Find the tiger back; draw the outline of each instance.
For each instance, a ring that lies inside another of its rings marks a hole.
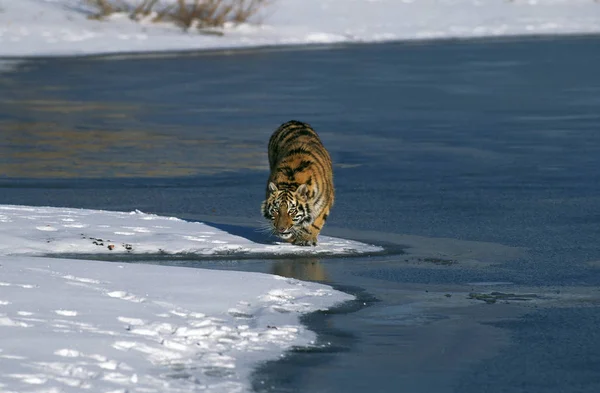
[[[288,242],[298,245],[316,245],[318,236],[326,221],[334,202],[334,191],[332,165],[330,157],[317,134],[309,124],[293,120],[283,124],[274,132],[269,141],[268,150],[270,173],[266,190],[266,198],[261,207],[263,216],[270,221],[273,233]]]

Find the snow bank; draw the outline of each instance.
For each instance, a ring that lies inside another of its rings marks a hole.
[[[306,248],[282,244],[259,244],[202,223],[135,212],[128,213],[62,208],[0,205],[0,371],[0,391],[4,393],[45,392],[108,392],[171,393],[197,391],[217,393],[250,391],[251,373],[261,363],[279,358],[289,347],[312,345],[316,336],[298,321],[301,314],[330,308],[353,297],[324,285],[264,274],[123,263],[40,257],[49,254],[111,254],[124,257],[129,253],[194,253],[213,256],[220,253],[261,253],[272,254],[306,252],[347,253],[374,249],[361,243],[328,238],[317,248]]]
[[[65,208],[0,205],[0,240],[0,254],[8,255],[89,254],[192,254],[196,256],[231,256],[238,257],[251,256],[294,255],[342,255],[379,252],[383,248],[354,241],[324,236],[319,236],[319,244],[315,247],[301,247],[281,242],[277,242],[257,232],[253,233],[260,243],[199,222],[189,222],[173,217],[162,217],[137,211],[129,213]],[[252,229],[246,230],[252,234]]]
[[[0,257],[0,389],[3,393],[48,392],[153,392],[168,393],[197,391],[223,393],[250,391],[250,373],[260,363],[278,358],[287,349],[294,345],[309,346],[315,337],[298,322],[300,314],[330,307],[352,297],[325,286],[263,274],[216,271],[177,267],[26,257]]]
[[[524,35],[600,33],[600,4],[592,0],[326,0],[277,0],[260,15],[261,25],[244,24],[225,28],[225,36],[201,35],[195,32],[186,33],[171,25],[134,22],[123,16],[104,21],[88,20],[82,0],[30,0],[0,1],[0,56],[47,56],[159,51],[196,50],[285,45],[339,43],[448,38],[490,37]]]

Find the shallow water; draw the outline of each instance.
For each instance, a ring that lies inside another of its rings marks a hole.
[[[15,72],[0,74],[0,127],[3,132],[0,155],[0,203],[11,203],[145,211],[234,226],[243,232],[257,225],[267,171],[266,142],[277,124],[293,118],[310,122],[317,129],[335,162],[337,202],[324,233],[386,245],[391,254],[367,257],[270,260],[149,260],[145,262],[267,272],[330,283],[359,296],[359,301],[327,315],[311,315],[306,322],[321,333],[322,349],[302,350],[256,371],[255,390],[281,392],[600,392],[600,336],[597,332],[600,274],[600,73],[599,37],[492,42],[488,41],[371,45],[309,50],[260,51],[235,54],[204,54],[177,58],[46,60],[25,63]]]

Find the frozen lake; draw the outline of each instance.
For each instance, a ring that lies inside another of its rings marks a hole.
[[[329,315],[314,315],[307,320],[327,344],[323,351],[299,352],[257,371],[255,390],[278,392],[599,392],[600,316],[600,72],[599,38],[574,38],[342,46],[305,49],[214,53],[188,56],[105,59],[46,59],[24,63],[14,72],[0,74],[0,204],[45,205],[128,211],[135,209],[213,223],[226,230],[249,237],[254,236],[267,173],[266,142],[275,127],[292,118],[312,123],[329,149],[335,164],[337,200],[324,234],[385,245],[386,254],[369,257],[219,260],[163,259],[137,261],[268,272],[328,283],[358,295],[361,301]]]

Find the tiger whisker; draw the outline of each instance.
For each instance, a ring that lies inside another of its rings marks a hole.
[[[254,230],[267,236],[276,236],[276,232],[274,227],[273,227],[272,223],[265,223],[261,222],[259,226],[256,228]]]
[[[256,231],[262,233],[262,234],[271,235],[275,235],[275,230],[271,228],[257,228]]]
[[[259,223],[258,221],[258,226],[254,229],[259,230],[263,230],[267,229],[269,230],[274,229],[273,223],[269,222],[260,221]]]

